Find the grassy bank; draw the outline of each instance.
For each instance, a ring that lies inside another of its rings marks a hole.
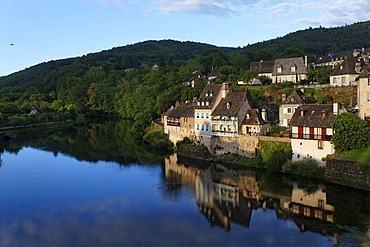
[[[343,152],[340,153],[335,155],[336,157],[344,159],[352,160],[361,162],[370,163],[370,145],[369,147],[356,150],[354,150]]]

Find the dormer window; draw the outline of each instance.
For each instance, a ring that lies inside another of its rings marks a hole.
[[[250,119],[250,114],[247,113],[246,116],[247,119]]]
[[[226,105],[227,109],[230,109],[231,103],[229,102],[228,101]]]
[[[204,102],[202,100],[201,105],[202,106],[204,106]]]
[[[207,91],[206,96],[207,98],[209,95]]]
[[[282,73],[282,67],[278,67],[277,69],[277,73]]]
[[[327,115],[325,111],[324,111],[321,113],[322,117],[326,117],[326,115]]]
[[[210,91],[209,96],[212,97],[213,95],[213,91]]]
[[[291,68],[291,72],[296,72],[296,66],[291,66],[290,70]]]
[[[197,105],[198,106],[200,106],[200,102],[198,100]]]
[[[304,110],[300,110],[300,116],[304,116]]]
[[[209,102],[208,101],[205,102],[207,107],[208,105],[209,107]]]

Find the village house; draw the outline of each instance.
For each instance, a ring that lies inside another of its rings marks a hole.
[[[255,108],[253,109],[248,109],[242,122],[242,134],[245,135],[264,135],[269,132],[270,123],[267,120],[267,113],[265,109],[263,109],[260,113],[259,109]]]
[[[205,76],[199,71],[194,71],[188,78],[185,82],[182,83],[186,86],[189,86],[194,87],[195,85],[196,80],[203,78],[205,78]]]
[[[241,127],[242,121],[246,115],[248,109],[252,109],[252,99],[248,90],[237,90],[233,89],[220,102],[212,113],[211,118],[212,132],[212,136],[219,136],[236,137],[240,131]]]
[[[343,62],[345,58],[353,56],[354,55],[350,52],[343,52],[341,53],[329,54],[328,56],[324,57],[320,57],[318,61],[313,64],[313,68],[315,69],[322,68],[335,68],[335,67]]]
[[[359,79],[357,87],[358,97],[357,95],[358,103],[358,114],[360,118],[366,121],[370,127],[370,65],[368,65],[362,72],[359,77]]]
[[[272,75],[272,83],[281,83],[286,81],[290,81],[294,83],[308,79],[307,78],[308,65],[307,62],[307,56],[303,57],[286,58],[280,59],[276,59],[274,65]]]
[[[195,129],[195,135],[198,141],[201,143],[210,141],[212,129],[211,122],[211,117],[212,113],[219,103],[221,99],[226,97],[230,90],[230,84],[226,83],[221,84],[207,84],[203,90],[200,96],[197,100],[194,111],[194,115],[195,119],[194,123]]]
[[[279,124],[280,126],[288,128],[289,126],[290,121],[292,117],[295,112],[296,108],[304,104],[308,104],[309,102],[302,91],[298,90],[294,90],[287,98],[285,93],[282,96],[282,103],[279,108]]]
[[[333,86],[346,86],[357,85],[357,81],[356,81],[362,70],[365,66],[366,65],[365,60],[359,57],[348,57],[343,60],[343,61],[330,75],[330,85]]]
[[[217,69],[213,69],[208,75],[208,81],[213,82],[219,75],[220,77],[220,73]]]
[[[258,62],[251,62],[250,65],[250,70],[255,72],[259,75],[257,76],[266,76],[272,79],[272,75],[273,69],[275,62],[274,60],[270,60],[264,61],[262,60]]]
[[[301,57],[285,58],[265,61],[255,62],[251,62],[250,66],[250,70],[256,72],[260,76],[266,76],[272,79],[272,83],[281,83],[286,81],[290,81],[296,83],[307,79],[307,75],[308,65],[307,56],[303,57],[305,58]]]
[[[303,160],[305,157],[314,159],[318,161],[323,165],[325,164],[326,156],[335,152],[333,142],[332,144],[332,139],[334,132],[334,123],[341,111],[337,102],[332,104],[323,104],[319,105],[311,104],[306,104],[297,108],[290,122],[290,134],[292,150],[293,152],[292,161],[296,161]]]
[[[176,101],[176,106],[169,109],[163,116],[164,133],[168,135],[170,141],[175,143],[184,139],[184,137],[188,137],[189,139],[194,140],[195,139],[194,124],[194,111],[195,103],[191,102],[188,102],[183,105],[179,105]]]

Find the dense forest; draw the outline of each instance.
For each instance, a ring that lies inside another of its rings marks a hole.
[[[140,133],[144,133],[145,127],[149,125],[152,119],[158,117],[177,101],[183,102],[199,95],[206,82],[201,77],[194,88],[182,85],[194,71],[199,71],[206,75],[216,68],[221,72],[215,83],[226,81],[234,83],[239,79],[247,81],[255,75],[248,70],[250,62],[277,58],[308,55],[311,61],[315,61],[318,57],[337,52],[350,51],[355,48],[370,47],[370,21],[334,28],[311,28],[299,31],[271,40],[236,48],[220,47],[194,42],[182,42],[170,40],[154,41],[147,41],[90,54],[79,57],[46,62],[37,65],[7,76],[0,77],[0,119],[2,126],[30,121],[26,114],[30,113],[32,109],[36,109],[40,112],[51,114],[45,120],[56,120],[68,115],[116,116],[135,120],[134,129]],[[160,69],[152,69],[154,64],[158,65]]]

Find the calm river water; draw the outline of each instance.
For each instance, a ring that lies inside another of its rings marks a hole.
[[[1,140],[2,162],[0,169],[0,246],[230,246],[336,246],[370,246],[370,197],[368,192],[321,182],[237,168],[226,167],[219,164],[205,164],[173,155],[166,157],[147,151],[136,144],[129,131],[130,126],[127,122],[111,123],[93,123],[87,126],[65,130],[21,134],[9,141]]]

